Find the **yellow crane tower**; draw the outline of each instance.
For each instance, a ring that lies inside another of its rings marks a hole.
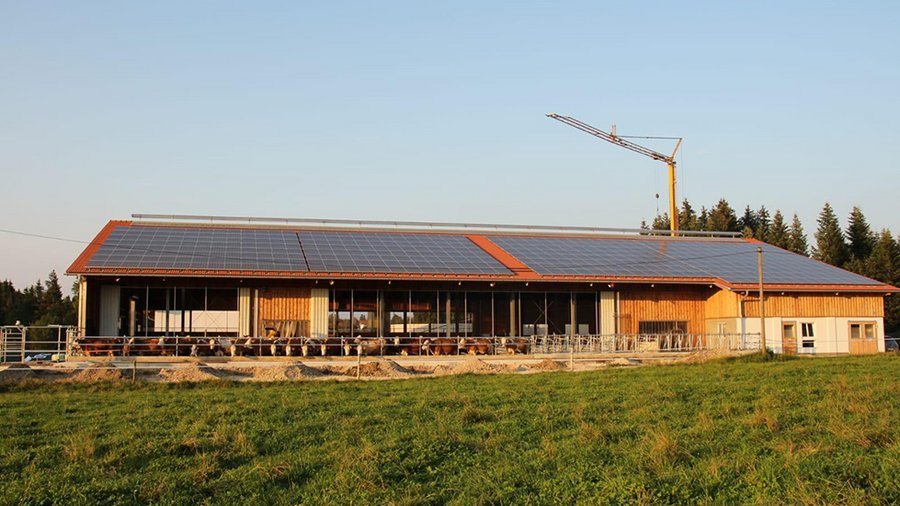
[[[675,190],[676,186],[675,169],[676,164],[675,155],[681,144],[683,139],[679,137],[640,137],[644,138],[657,138],[677,140],[676,145],[671,155],[665,155],[630,141],[616,134],[614,125],[610,134],[571,117],[551,113],[547,116],[614,144],[657,160],[665,162],[668,166],[669,184],[669,216],[671,235],[675,236],[679,226],[679,217],[676,202]]]

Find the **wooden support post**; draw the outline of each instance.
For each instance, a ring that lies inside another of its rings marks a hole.
[[[759,314],[761,330],[760,336],[761,342],[761,352],[766,355],[767,351],[765,318],[765,311],[764,290],[763,285],[764,281],[763,274],[763,251],[761,247],[757,247],[758,265],[759,302]]]

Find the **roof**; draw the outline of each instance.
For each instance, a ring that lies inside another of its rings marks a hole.
[[[396,230],[369,230],[304,226],[274,226],[110,221],[68,269],[68,274],[132,276],[179,276],[335,279],[344,278],[390,279],[504,280],[714,284],[729,289],[754,289],[757,285],[757,247],[763,248],[765,284],[770,289],[801,291],[836,291],[895,292],[900,289],[751,239],[701,238],[550,233]]]

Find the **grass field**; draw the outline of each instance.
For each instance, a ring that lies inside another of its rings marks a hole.
[[[251,384],[75,384],[5,385],[0,394],[0,501],[5,504],[249,503],[462,504],[489,503],[801,503],[900,503],[900,387],[900,357],[894,356],[777,361],[740,360],[579,373],[450,377],[396,381]]]

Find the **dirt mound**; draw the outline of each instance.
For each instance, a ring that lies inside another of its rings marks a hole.
[[[434,374],[439,375],[470,374],[492,374],[507,371],[508,367],[488,363],[476,358],[468,357],[462,362],[449,366],[437,366],[434,371]]]
[[[211,367],[194,364],[189,366],[170,369],[164,369],[160,371],[159,376],[162,381],[169,382],[195,382],[219,380],[220,378]]]
[[[110,365],[98,364],[94,364],[84,369],[77,370],[64,380],[68,382],[81,382],[90,383],[97,382],[120,381],[126,378],[125,372],[123,370]]]
[[[417,372],[402,366],[391,360],[380,360],[378,361],[363,363],[360,367],[360,377],[383,377],[394,378],[407,377]],[[345,374],[349,376],[357,376],[357,366],[352,366],[346,370]]]
[[[15,367],[11,367],[4,370],[0,371],[0,382],[17,382],[38,379],[38,375],[27,366],[17,366]]]
[[[326,375],[327,373],[318,369],[307,366],[301,363],[291,365],[281,366],[257,367],[253,369],[252,379],[258,381],[294,381],[321,377]]]
[[[551,359],[545,359],[540,362],[536,364],[532,364],[527,366],[528,370],[535,371],[555,371],[564,370],[568,368],[567,366],[561,363]]]
[[[641,361],[636,359],[630,358],[626,358],[617,358],[608,362],[609,367],[610,366],[618,367],[637,366],[641,365]]]
[[[675,361],[678,363],[701,363],[716,359],[723,358],[735,355],[735,353],[725,349],[714,349],[710,350],[697,351]]]

